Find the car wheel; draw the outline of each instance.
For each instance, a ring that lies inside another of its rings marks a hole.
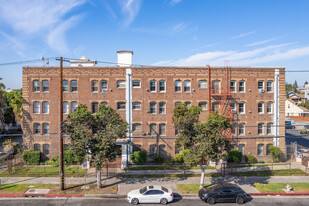
[[[137,205],[139,202],[139,201],[137,198],[133,198],[131,201],[131,202],[133,205]]]
[[[214,197],[210,197],[207,199],[207,203],[210,204],[215,204],[215,200]]]
[[[160,201],[161,204],[166,205],[168,202],[166,198],[162,198]]]
[[[244,203],[244,199],[241,197],[237,197],[236,199],[236,203],[241,204],[243,204]]]

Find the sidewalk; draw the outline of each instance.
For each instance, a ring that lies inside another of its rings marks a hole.
[[[118,191],[117,195],[122,196],[126,195],[130,191],[134,189],[141,188],[147,185],[161,185],[172,189],[174,193],[179,193],[177,186],[177,184],[199,184],[200,180],[200,177],[180,178],[131,178],[113,177],[108,178],[102,178],[102,183],[105,185],[118,185]],[[259,193],[255,188],[250,185],[253,183],[265,183],[304,182],[309,182],[309,176],[284,176],[262,177],[244,177],[226,176],[228,177],[214,178],[205,178],[205,184],[214,183],[230,182],[235,183],[239,185],[248,193]],[[46,178],[42,177],[38,178],[34,177],[29,177],[24,180],[23,184],[59,184],[59,178]],[[1,184],[19,184],[23,181],[23,177],[8,177],[6,178],[1,178]],[[84,184],[84,178],[65,178],[65,184]],[[97,179],[92,177],[87,179],[87,183],[95,184]]]

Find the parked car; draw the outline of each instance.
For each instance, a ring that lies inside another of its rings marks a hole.
[[[217,202],[235,202],[239,204],[243,204],[246,201],[247,197],[247,193],[244,191],[238,186],[234,184],[226,183],[222,184],[217,184],[209,188],[204,188],[199,191],[199,198],[204,201],[210,204],[214,204]]]
[[[156,185],[152,185],[154,186],[147,186],[140,189],[133,190],[128,193],[127,196],[127,200],[131,203],[135,205],[139,204],[140,203],[160,203],[165,205],[166,204],[173,201],[173,194],[171,189],[168,189],[164,187]]]

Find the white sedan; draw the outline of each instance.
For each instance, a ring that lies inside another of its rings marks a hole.
[[[138,189],[130,191],[127,196],[127,200],[131,203],[135,205],[137,205],[139,203],[160,203],[165,205],[166,204],[173,201],[173,195],[172,190],[161,186],[153,185],[155,186],[147,186],[141,189]]]

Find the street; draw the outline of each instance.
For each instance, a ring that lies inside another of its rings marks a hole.
[[[58,206],[62,205],[69,206],[67,205],[82,206],[97,206],[101,205],[108,206],[127,206],[132,205],[124,199],[117,199],[119,200],[112,199],[88,198],[90,199],[80,198],[59,198],[55,199],[41,198],[30,198],[6,199],[2,198],[4,199],[0,199],[0,206],[38,206],[45,205],[54,206],[52,205]],[[295,206],[293,205],[302,206],[308,205],[309,197],[283,197],[285,198],[277,197],[257,197],[250,201],[245,203],[244,205],[251,206],[263,206],[288,205]],[[168,205],[191,206],[203,206],[207,205],[207,204],[198,199],[184,199],[180,200],[176,200]],[[226,205],[239,205],[234,203],[218,203],[217,206]],[[154,205],[160,205],[158,204],[140,204],[150,206]]]

